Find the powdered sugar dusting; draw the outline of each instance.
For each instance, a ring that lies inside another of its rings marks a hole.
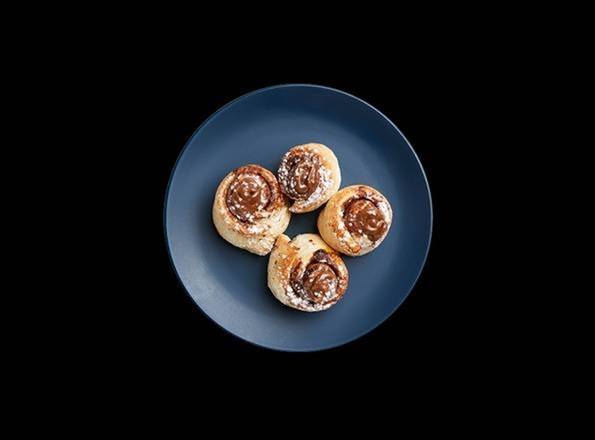
[[[344,220],[344,208],[342,205],[339,211],[339,215],[337,223],[337,237],[340,242],[347,245],[351,236],[345,225]]]
[[[357,235],[352,235],[352,238],[360,245],[362,249],[367,249],[375,245],[375,242],[373,242],[364,234],[360,234],[362,235],[355,234]]]
[[[311,312],[322,311],[328,309],[338,301],[338,299],[332,300],[334,294],[334,290],[325,293],[324,297],[327,302],[323,303],[314,303],[308,300],[297,295],[294,290],[289,284],[285,288],[285,292],[288,298],[290,303],[297,308],[306,311]],[[322,294],[321,292],[314,292],[317,297],[316,293],[320,295]]]
[[[266,228],[265,229],[265,225],[257,224],[252,224],[246,228],[246,232],[250,234],[258,234],[264,232]]]
[[[391,216],[392,212],[390,207],[387,203],[383,201],[380,201],[376,203],[376,205],[382,214],[382,215],[384,219],[387,223],[391,220]]]

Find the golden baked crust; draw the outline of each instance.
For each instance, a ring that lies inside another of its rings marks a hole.
[[[340,188],[341,174],[337,158],[331,149],[322,144],[314,143],[309,143],[292,147],[283,157],[277,174],[281,189],[291,201],[290,211],[294,213],[303,213],[312,211],[323,205]]]
[[[283,234],[278,237],[269,259],[268,270],[268,286],[278,300],[288,306],[302,311],[311,312],[326,310],[338,302],[343,296],[348,285],[349,276],[347,268],[339,255],[334,251],[316,234],[301,234],[290,240],[288,236]]]
[[[342,189],[331,198],[319,215],[317,223],[319,232],[328,245],[337,251],[350,256],[361,256],[377,248],[387,235],[392,222],[392,210],[389,202],[380,192],[373,188],[365,185],[354,185]]]
[[[267,255],[271,250],[277,237],[284,232],[289,223],[290,217],[287,200],[280,190],[276,177],[269,171],[258,165],[251,164],[239,168],[229,173],[220,183],[216,192],[212,211],[213,221],[218,232],[225,240],[238,247],[259,255]]]

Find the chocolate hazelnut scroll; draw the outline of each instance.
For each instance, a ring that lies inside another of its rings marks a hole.
[[[258,165],[251,164],[239,168],[229,173],[218,186],[215,196],[212,214],[214,223],[217,230],[222,237],[233,245],[259,255],[267,255],[271,250],[277,237],[284,232],[288,225],[291,216],[287,200],[281,191],[277,180],[273,173]]]
[[[327,244],[337,251],[350,256],[360,256],[368,253],[377,248],[385,238],[390,228],[392,221],[392,210],[389,202],[380,192],[373,188],[365,185],[354,185],[342,189],[333,196],[319,215],[317,224],[320,234]]]
[[[303,213],[312,211],[323,205],[340,188],[341,176],[338,160],[332,150],[324,145],[315,143],[309,143],[291,148],[283,157],[278,172],[278,177],[281,189],[291,202],[290,211],[294,213]]]
[[[268,286],[278,300],[285,305],[302,311],[311,312],[326,310],[338,302],[343,296],[347,288],[349,279],[348,270],[340,256],[333,250],[316,234],[301,234],[291,240],[285,235],[280,235],[277,240],[269,258],[268,271]]]

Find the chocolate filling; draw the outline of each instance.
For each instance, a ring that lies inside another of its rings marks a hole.
[[[278,172],[281,189],[288,197],[294,200],[306,200],[316,189],[320,182],[320,170],[321,166],[320,159],[316,153],[295,149],[288,152],[283,158]]]
[[[362,198],[360,194],[344,204],[344,222],[348,231],[352,234],[366,235],[372,242],[378,241],[386,232],[388,227],[381,211],[378,207],[376,202],[367,198]]]
[[[339,276],[340,271],[336,264],[327,252],[323,250],[317,250],[303,272],[301,272],[301,262],[293,268],[290,279],[291,286],[297,295],[309,301],[313,304],[323,304],[335,301],[344,293],[345,288],[344,283],[340,283]]]
[[[229,210],[235,217],[244,222],[251,222],[267,215],[266,212],[279,197],[282,197],[277,189],[274,175],[264,168],[254,165],[249,165],[237,169],[233,180],[227,189],[226,198],[226,204]]]

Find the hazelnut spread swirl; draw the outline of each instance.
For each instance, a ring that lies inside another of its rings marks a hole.
[[[248,165],[238,168],[235,172],[235,176],[226,193],[226,204],[230,212],[242,222],[250,222],[268,216],[271,209],[278,201],[282,199],[275,177],[267,170],[256,165]]]
[[[315,153],[298,147],[291,150],[283,157],[278,173],[281,190],[290,198],[294,200],[306,200],[314,193],[321,183],[321,172],[323,168],[321,164],[319,156]]]
[[[378,206],[378,202],[365,198],[358,198],[363,196],[359,195],[345,203],[344,208],[344,221],[347,229],[350,233],[355,234],[363,235],[367,236],[370,241],[374,242],[381,238],[386,233],[388,226],[382,212]]]
[[[296,265],[291,272],[290,281],[293,291],[301,298],[312,304],[324,305],[338,301],[345,292],[347,285],[347,280],[339,275],[341,271],[332,255],[322,250],[317,250],[313,255],[309,263],[303,271],[301,262]]]

